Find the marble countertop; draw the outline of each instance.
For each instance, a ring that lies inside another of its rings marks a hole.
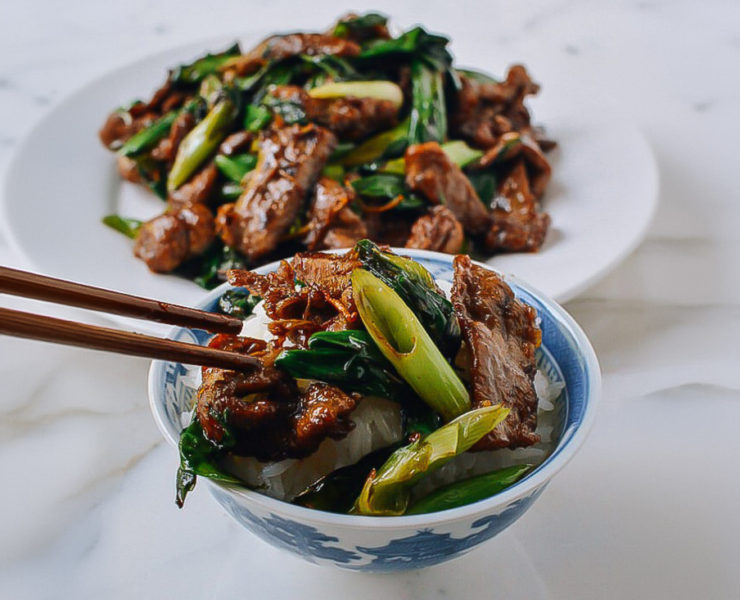
[[[740,81],[740,9],[736,2],[664,2],[651,0],[605,3],[578,2],[472,2],[414,1],[402,3],[377,0],[372,4],[405,24],[417,21],[450,34],[459,53],[484,39],[490,44],[493,65],[520,61],[551,77],[568,77],[597,86],[644,130],[657,155],[661,180],[660,207],[645,242],[608,277],[566,305],[593,342],[604,372],[604,399],[594,430],[583,448],[526,515],[504,533],[460,560],[419,572],[379,576],[356,574],[317,567],[287,555],[248,535],[200,489],[182,512],[172,502],[175,453],[164,443],[150,415],[146,395],[146,361],[0,337],[0,482],[0,598],[231,598],[241,596],[280,598],[438,598],[489,597],[540,599],[633,598],[732,598],[740,591],[740,475],[740,372],[735,341],[740,337],[740,201],[740,165],[734,145],[740,137]],[[61,5],[38,1],[0,5],[0,170],[32,124],[64,96],[109,69],[171,46],[246,29],[322,27],[347,8],[347,3],[318,1],[307,10],[297,2],[176,1],[111,3],[88,0]],[[0,239],[0,263],[23,266]],[[3,306],[28,308],[31,302],[3,297]],[[47,312],[81,318],[77,311],[43,307]]]

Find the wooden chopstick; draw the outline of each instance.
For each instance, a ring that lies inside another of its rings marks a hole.
[[[251,370],[262,363],[257,358],[236,353],[170,340],[80,323],[3,308],[0,308],[0,333],[13,336],[135,356],[173,361],[189,364],[240,370]]]
[[[185,327],[202,329],[213,332],[238,334],[242,328],[242,321],[235,317],[213,313],[113,291],[4,267],[0,267],[0,292],[119,315]]]

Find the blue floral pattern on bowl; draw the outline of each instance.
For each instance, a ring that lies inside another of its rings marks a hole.
[[[516,484],[494,497],[460,508],[427,515],[380,518],[330,514],[288,504],[246,489],[207,482],[215,499],[243,526],[269,543],[297,554],[312,562],[363,571],[391,571],[430,566],[461,555],[496,535],[524,514],[542,492],[550,479],[572,456],[582,441],[592,422],[600,388],[598,364],[586,337],[571,318],[558,306],[515,279],[506,277],[517,297],[535,307],[541,320],[543,343],[537,354],[538,367],[554,382],[562,382],[565,387],[557,402],[561,429],[556,449],[537,468]],[[149,391],[155,419],[166,438],[175,446],[195,399],[191,370],[177,363],[155,361],[150,372]],[[423,264],[442,285],[451,283],[453,275],[452,257],[430,252],[405,250],[406,254]],[[186,342],[204,344],[211,336],[205,332],[175,329],[170,337]],[[218,299],[229,286],[223,286],[207,296],[199,307],[216,311]],[[275,270],[277,263],[257,269],[264,273]]]

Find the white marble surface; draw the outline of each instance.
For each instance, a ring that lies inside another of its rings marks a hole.
[[[175,453],[162,442],[149,414],[146,396],[146,362],[0,337],[0,482],[0,598],[232,598],[236,597],[375,598],[736,598],[740,592],[740,434],[740,374],[736,341],[740,334],[740,175],[736,145],[740,135],[740,6],[735,2],[508,2],[454,3],[439,1],[372,3],[405,24],[419,20],[453,36],[455,53],[463,57],[486,43],[493,66],[523,60],[536,73],[588,83],[607,93],[644,129],[656,152],[661,176],[660,208],[646,241],[611,276],[566,305],[594,342],[604,373],[604,402],[593,433],[575,460],[557,477],[534,507],[513,527],[461,560],[420,572],[382,576],[360,575],[319,568],[285,555],[246,534],[200,489],[182,512],[172,502]],[[40,116],[69,92],[110,68],[174,45],[250,28],[322,27],[349,5],[341,2],[314,2],[309,10],[296,2],[143,2],[36,2],[0,4],[0,169],[6,166],[16,144]],[[0,239],[0,264],[19,264]],[[28,306],[32,303],[3,297],[2,306]],[[43,307],[47,312],[81,317],[81,313]]]

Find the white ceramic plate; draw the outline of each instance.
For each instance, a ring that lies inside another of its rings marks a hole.
[[[191,282],[173,276],[153,275],[132,253],[130,240],[100,223],[102,216],[117,212],[124,216],[147,219],[161,212],[164,204],[149,192],[118,179],[114,155],[101,146],[96,132],[112,108],[151,93],[164,78],[166,69],[203,53],[206,48],[217,50],[227,46],[230,40],[175,49],[123,67],[90,83],[55,107],[21,144],[9,166],[3,192],[4,223],[10,243],[38,272],[166,301],[194,305],[204,292]],[[495,269],[513,274],[561,302],[576,295],[622,260],[642,240],[657,201],[657,172],[652,152],[639,130],[588,98],[594,96],[566,89],[564,94],[557,93],[557,86],[548,86],[548,73],[537,73],[538,80],[544,83],[542,97],[532,100],[537,122],[546,125],[549,136],[558,141],[560,147],[550,154],[554,174],[545,198],[545,206],[553,221],[545,244],[537,254],[500,255],[488,261]],[[255,34],[243,38],[243,47],[249,47],[262,37]]]

